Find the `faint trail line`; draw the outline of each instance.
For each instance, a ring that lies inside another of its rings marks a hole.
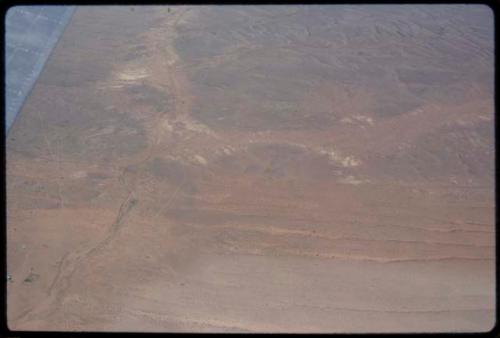
[[[427,313],[436,313],[459,312],[464,312],[487,311],[492,311],[495,309],[489,308],[460,309],[414,309],[416,310],[408,309],[395,310],[389,309],[369,309],[345,307],[339,307],[320,305],[315,305],[300,303],[287,303],[277,302],[276,305],[293,306],[297,306],[309,308],[316,308],[324,310],[343,311],[361,312],[388,313],[406,314]]]
[[[173,22],[166,25],[167,42],[166,51],[169,57],[165,58],[160,58],[165,69],[167,69],[166,75],[169,86],[172,90],[173,101],[174,105],[173,111],[179,116],[188,116],[190,111],[191,103],[188,95],[182,95],[183,91],[183,86],[179,84],[175,68],[179,65],[175,64],[180,60],[173,45],[176,35],[176,29],[182,17],[192,9],[189,8],[179,13],[175,12],[176,16]],[[154,142],[150,150],[149,156],[145,159],[147,160],[152,157],[155,148],[161,143],[162,129],[163,121],[168,117],[168,113],[164,112],[159,114],[156,125],[155,131]],[[166,203],[153,217],[153,221],[157,220],[165,209],[169,207],[174,199],[185,184],[188,176],[183,172],[184,176],[180,184],[172,193]],[[181,82],[184,82],[181,78]]]
[[[152,217],[153,222],[157,220],[160,216],[162,212],[168,208],[177,194],[185,184],[187,179],[187,175],[184,170],[183,175],[184,175],[183,179],[181,183],[174,191],[169,198],[164,206],[160,208],[160,210]]]
[[[62,271],[62,267],[66,260],[70,252],[65,253],[63,256],[60,260],[57,265],[57,271],[53,280],[48,289],[48,292],[49,296],[52,292],[52,288],[53,289],[56,283],[59,279],[60,275]]]
[[[272,235],[280,236],[285,235],[311,237],[320,238],[335,241],[348,241],[371,242],[407,243],[412,244],[447,246],[472,247],[493,248],[493,245],[479,244],[454,243],[448,242],[425,241],[398,239],[374,239],[345,236],[337,236],[319,233],[306,230],[281,228],[272,226],[263,227],[238,225],[218,225],[217,228],[222,228],[233,229],[241,231],[266,233]]]
[[[67,289],[69,288],[72,276],[77,270],[81,262],[105,247],[116,235],[132,209],[137,204],[137,200],[133,195],[133,193],[129,193],[126,198],[121,204],[114,221],[108,229],[107,234],[96,244],[92,246],[83,248],[75,251],[66,253],[58,264],[55,276],[47,292],[49,297],[37,307],[26,311],[14,318],[15,321],[30,320],[42,313],[48,312],[50,314],[57,310],[56,304],[60,303],[62,297]]]
[[[402,263],[438,262],[447,261],[494,261],[496,258],[484,257],[470,257],[450,256],[436,257],[414,258],[379,258],[371,256],[358,256],[338,254],[328,254],[313,252],[304,252],[288,250],[283,250],[276,254],[271,254],[262,250],[263,252],[239,250],[235,250],[231,251],[240,255],[268,257],[275,256],[301,256],[305,258],[324,259],[338,260],[346,262],[349,261],[353,262],[358,261],[370,262],[383,264]]]
[[[59,184],[60,181],[59,180],[63,177],[61,167],[61,161],[62,145],[62,141],[59,137],[58,139],[58,143],[57,160],[58,172],[58,176],[56,180],[56,182],[58,182],[58,190],[59,196],[61,200],[61,209],[64,208],[64,200],[62,196],[61,188],[61,184]]]
[[[303,256],[327,259],[336,259],[346,261],[367,261],[385,264],[392,263],[422,262],[443,261],[458,261],[462,260],[467,261],[493,261],[495,258],[481,257],[468,257],[450,256],[436,257],[414,258],[378,258],[370,256],[359,256],[345,255],[325,254],[309,252],[302,252],[284,251],[284,254],[288,254],[296,256]]]
[[[415,226],[399,224],[391,224],[386,223],[382,224],[363,224],[364,227],[392,227],[410,229],[427,232],[449,233],[460,232],[485,233],[489,234],[493,233],[492,231],[482,230],[471,229],[457,228],[440,228],[432,227],[434,228],[423,226]],[[350,222],[356,225],[360,225],[360,222]]]
[[[39,110],[36,110],[38,118],[39,118],[41,130],[43,130],[42,134],[43,134],[44,139],[47,146],[47,149],[51,158],[54,163],[60,163],[60,161],[56,160],[53,149],[50,144],[48,140],[43,121],[40,113]],[[58,188],[59,201],[60,205],[59,206],[61,210],[63,207],[63,200],[61,191],[60,176],[60,166],[58,172],[58,177],[56,181]]]

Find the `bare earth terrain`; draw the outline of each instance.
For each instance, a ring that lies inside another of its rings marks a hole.
[[[7,138],[7,268],[13,279],[8,282],[8,326],[14,330],[265,332],[401,332],[488,331],[494,324],[494,256],[495,248],[493,58],[493,15],[486,6],[412,6],[78,7]]]

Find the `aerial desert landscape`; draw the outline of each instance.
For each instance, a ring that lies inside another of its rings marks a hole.
[[[495,322],[494,62],[493,13],[482,5],[430,5],[214,6],[83,6],[76,9],[8,133],[6,143],[7,218],[7,312],[9,329],[25,331],[261,332],[475,332],[492,330]]]

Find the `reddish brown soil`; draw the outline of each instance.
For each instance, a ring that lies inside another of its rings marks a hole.
[[[82,7],[77,10],[7,138],[7,268],[13,279],[8,284],[8,325],[13,330],[304,332],[412,332],[487,331],[494,324],[494,224],[493,19],[486,6],[338,7],[200,7]]]

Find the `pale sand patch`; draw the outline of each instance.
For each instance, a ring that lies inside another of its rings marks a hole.
[[[358,185],[362,183],[369,182],[365,180],[361,180],[354,178],[356,177],[349,175],[351,176],[349,176],[339,179],[339,183],[355,185]]]
[[[118,73],[117,76],[118,79],[124,81],[135,81],[143,79],[149,76],[149,72],[144,68],[130,68]]]
[[[203,157],[200,155],[195,155],[194,157],[198,163],[203,164],[201,165],[205,165],[207,164],[207,160]]]

